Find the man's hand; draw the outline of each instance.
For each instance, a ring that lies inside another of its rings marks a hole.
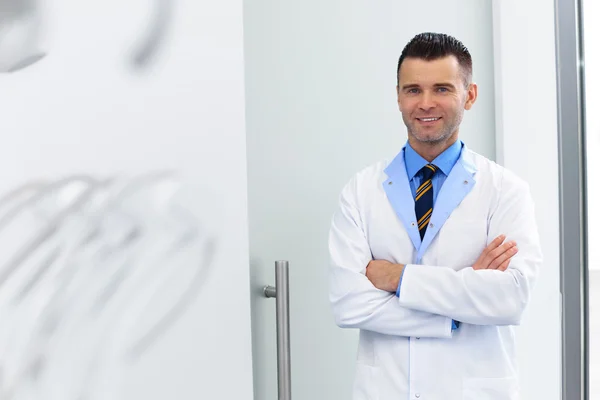
[[[400,278],[405,265],[399,264],[394,264],[385,260],[374,260],[368,263],[366,270],[366,276],[372,283],[378,289],[390,292],[395,293],[398,287]]]
[[[503,243],[506,238],[505,235],[500,235],[486,247],[478,259],[473,266],[474,270],[489,269],[503,271],[507,269],[512,257],[517,254],[518,249],[514,241]],[[366,276],[372,283],[378,289],[394,293],[396,292],[404,267],[402,264],[395,264],[385,260],[371,260],[366,269]]]
[[[473,266],[474,270],[489,269],[503,271],[507,269],[512,257],[517,254],[518,250],[516,242],[512,241],[505,243],[503,243],[506,238],[506,235],[500,235],[490,243],[482,253],[476,262]]]

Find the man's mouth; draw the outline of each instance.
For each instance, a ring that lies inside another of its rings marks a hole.
[[[440,117],[431,117],[427,118],[417,118],[419,121],[424,122],[433,122],[438,120],[442,118]]]

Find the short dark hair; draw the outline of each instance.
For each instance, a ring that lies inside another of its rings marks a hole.
[[[470,83],[472,75],[472,59],[468,49],[464,44],[455,38],[449,35],[440,33],[425,32],[419,34],[412,38],[408,44],[404,48],[399,59],[397,67],[397,81],[399,85],[399,76],[401,65],[406,58],[416,58],[428,61],[432,61],[452,55],[456,57],[464,73],[466,84]]]

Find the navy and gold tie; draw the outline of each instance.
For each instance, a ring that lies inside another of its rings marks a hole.
[[[424,236],[427,228],[429,224],[433,210],[433,192],[432,177],[438,169],[434,164],[428,164],[420,170],[422,178],[422,182],[416,192],[415,201],[415,212],[418,224],[418,227],[420,234],[422,240]]]

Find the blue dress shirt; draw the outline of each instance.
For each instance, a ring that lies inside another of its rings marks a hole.
[[[431,163],[437,166],[439,170],[432,178],[434,205],[441,187],[452,169],[460,157],[462,149],[462,142],[458,140],[456,142],[434,159]],[[416,174],[426,165],[430,163],[422,157],[407,143],[404,156],[407,173],[410,183],[413,197],[416,197],[416,191],[421,183],[421,176]]]
[[[459,139],[432,161],[431,163],[438,167],[439,171],[435,173],[432,179],[434,207],[439,192],[444,182],[452,169],[460,157],[462,151],[463,143]],[[407,175],[409,180],[413,197],[416,197],[416,191],[421,184],[422,177],[417,173],[426,165],[430,163],[422,157],[407,143],[405,147],[404,154]],[[402,279],[402,275],[395,295],[399,297]],[[453,330],[458,327],[458,323],[453,320]]]

